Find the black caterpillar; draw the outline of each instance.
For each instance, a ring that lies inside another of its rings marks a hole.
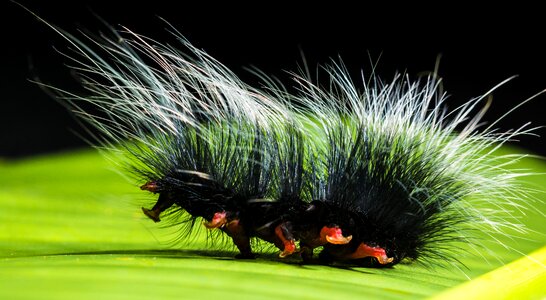
[[[265,88],[258,89],[248,86],[223,65],[192,45],[175,31],[181,50],[155,41],[126,29],[110,31],[111,37],[77,37],[48,24],[71,43],[74,52],[68,56],[87,93],[83,96],[57,89],[61,99],[87,124],[100,133],[95,138],[98,145],[123,154],[125,167],[138,178],[142,189],[158,195],[155,204],[142,209],[145,215],[157,223],[165,216],[181,216],[191,227],[203,225],[212,230],[220,230],[232,238],[239,251],[238,258],[253,258],[250,240],[257,237],[279,248],[281,258],[299,254],[305,263],[314,261],[313,251],[321,246],[319,260],[324,263],[343,262],[373,267],[392,266],[404,260],[456,262],[460,244],[472,243],[472,231],[497,232],[494,210],[480,211],[467,199],[495,199],[497,207],[517,207],[520,196],[513,180],[520,175],[498,166],[492,152],[512,137],[531,131],[526,127],[500,134],[490,126],[478,131],[480,119],[485,111],[474,112],[487,95],[476,98],[449,112],[444,109],[445,95],[440,92],[439,81],[434,75],[414,81],[401,75],[386,83],[373,76],[359,84],[353,83],[343,65],[334,63],[322,68],[330,80],[324,87],[303,76],[292,73],[298,92],[292,94],[275,81],[262,74]],[[517,224],[505,223],[501,226],[517,228]]]

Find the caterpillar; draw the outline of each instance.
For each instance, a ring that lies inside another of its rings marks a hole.
[[[355,83],[342,63],[333,62],[322,69],[329,82],[323,86],[304,74],[292,73],[297,92],[292,92],[267,75],[257,72],[265,86],[258,88],[247,85],[225,66],[194,46],[172,27],[171,32],[178,42],[178,47],[163,44],[125,28],[118,30],[109,27],[109,34],[75,36],[44,21],[71,44],[73,52],[65,54],[86,91],[85,96],[47,85],[59,95],[59,99],[89,127],[96,145],[122,155],[120,163],[139,183],[140,189],[154,195],[149,206],[142,207],[143,214],[156,223],[163,220],[187,225],[182,237],[189,237],[197,227],[204,226],[214,232],[229,236],[239,251],[238,258],[253,258],[252,239],[262,240],[280,249],[279,257],[300,256],[304,263],[347,263],[370,267],[390,267],[402,261],[437,262],[456,262],[462,244],[473,244],[472,232],[477,230],[492,234],[507,228],[521,231],[519,224],[498,220],[497,213],[508,208],[521,209],[519,202],[527,197],[526,191],[519,191],[515,179],[525,174],[507,170],[492,154],[505,142],[534,130],[527,124],[513,131],[499,132],[491,125],[482,130],[480,121],[489,103],[479,109],[489,92],[449,111],[445,107],[446,96],[440,89],[441,80],[433,75],[413,81],[408,75],[398,75],[388,83],[373,75]],[[498,210],[480,210],[470,199],[495,199]]]

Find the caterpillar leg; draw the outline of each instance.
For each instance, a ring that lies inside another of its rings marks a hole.
[[[330,227],[325,226],[321,229],[320,233],[320,237],[318,243],[320,243],[316,246],[324,245],[328,243],[340,245],[348,244],[352,239],[352,235],[350,235],[346,237],[343,235],[342,231],[338,226]]]
[[[248,259],[255,258],[254,254],[252,254],[250,243],[250,239],[243,227],[240,223],[239,219],[228,221],[227,212],[224,211],[220,212],[216,212],[213,216],[210,221],[206,221],[202,224],[209,229],[214,229],[219,228],[232,238],[235,245],[236,245],[240,252],[236,257],[242,259]]]
[[[291,225],[288,221],[284,223],[282,223],[275,228],[275,234],[276,238],[275,240],[275,244],[278,248],[282,250],[282,251],[279,255],[280,258],[284,258],[294,253],[296,249],[294,236],[291,231]]]
[[[252,259],[256,257],[252,252],[250,242],[250,238],[247,234],[244,228],[240,223],[240,220],[236,219],[229,222],[222,227],[222,230],[228,234],[232,239],[235,245],[236,245],[240,252],[239,254],[234,257],[241,259]]]
[[[389,257],[384,249],[380,247],[373,247],[361,242],[356,246],[355,244],[347,245],[335,245],[325,246],[325,249],[320,254],[319,258],[324,261],[333,262],[334,260],[359,262],[366,262],[366,266],[386,267],[394,262],[394,257]]]
[[[304,233],[303,233],[300,241],[301,251],[301,256],[304,262],[311,262],[313,257],[313,249],[327,244],[342,245],[348,244],[352,239],[352,235],[345,237],[342,232],[342,231],[339,227],[335,226],[331,227],[325,226],[319,231],[315,229]]]
[[[224,211],[220,212],[215,213],[210,221],[206,221],[203,223],[205,227],[209,229],[222,228],[228,222],[227,219],[227,213]]]
[[[313,261],[313,251],[314,247],[308,245],[301,241],[300,242],[300,254],[302,259],[304,263],[312,263]]]
[[[160,194],[156,203],[151,210],[143,207],[142,206],[142,210],[145,215],[151,219],[156,223],[161,221],[159,215],[164,211],[170,207],[174,204],[174,202],[173,198],[168,196],[164,194]]]
[[[369,246],[364,243],[360,243],[359,247],[354,252],[347,255],[343,258],[350,259],[358,259],[368,257],[375,257],[379,263],[379,264],[384,265],[390,264],[394,261],[394,257],[388,257],[385,250],[380,247],[373,247]]]

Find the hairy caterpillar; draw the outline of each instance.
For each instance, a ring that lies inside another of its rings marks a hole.
[[[497,133],[490,127],[477,132],[482,111],[475,116],[470,115],[485,97],[479,97],[450,112],[443,111],[444,96],[438,90],[439,81],[433,77],[414,82],[402,75],[387,84],[373,77],[359,89],[349,78],[343,66],[334,64],[325,68],[330,81],[326,89],[303,76],[295,75],[300,93],[290,93],[273,81],[264,77],[266,89],[256,89],[241,82],[231,71],[175,33],[184,51],[161,44],[123,28],[123,31],[111,31],[112,37],[84,37],[85,41],[58,30],[73,46],[72,63],[89,95],[82,96],[59,90],[63,100],[80,118],[100,132],[96,139],[99,145],[123,153],[126,157],[125,165],[140,181],[142,189],[157,195],[157,201],[142,209],[145,215],[157,222],[164,218],[172,218],[191,226],[201,226],[200,219],[211,230],[222,231],[232,238],[243,259],[253,257],[250,239],[256,237],[274,244],[284,257],[300,252],[304,261],[312,261],[314,248],[323,247],[319,257],[323,262],[346,261],[367,266],[390,266],[405,259],[428,260],[456,260],[456,246],[446,246],[454,242],[469,243],[472,229],[495,230],[512,224],[496,222],[494,212],[477,211],[465,198],[498,196],[505,201],[502,205],[517,207],[518,194],[511,181],[520,174],[504,171],[489,154],[501,144],[516,135],[528,133],[531,129],[524,127],[509,133]],[[100,113],[91,112],[83,104],[92,104]]]

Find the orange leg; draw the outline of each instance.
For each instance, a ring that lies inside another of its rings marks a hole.
[[[227,220],[227,213],[224,211],[220,212],[218,212],[214,214],[211,220],[212,221],[206,221],[203,223],[206,228],[211,229],[220,228],[224,226],[228,221]]]
[[[296,249],[295,240],[288,228],[289,224],[285,223],[282,223],[275,228],[275,234],[278,240],[275,244],[280,249],[282,249],[282,251],[279,255],[280,258],[284,258],[294,253]]]
[[[352,236],[345,237],[339,227],[335,226],[330,227],[324,226],[320,231],[317,229],[310,230],[306,232],[300,236],[301,255],[304,262],[308,262],[312,261],[313,255],[313,249],[322,246],[329,244],[334,244],[341,245],[348,244],[352,240]]]
[[[392,257],[388,257],[385,250],[380,247],[373,247],[369,246],[364,243],[360,243],[357,249],[352,253],[345,255],[344,259],[358,259],[368,257],[375,257],[380,264],[384,265],[392,263],[395,259]]]

